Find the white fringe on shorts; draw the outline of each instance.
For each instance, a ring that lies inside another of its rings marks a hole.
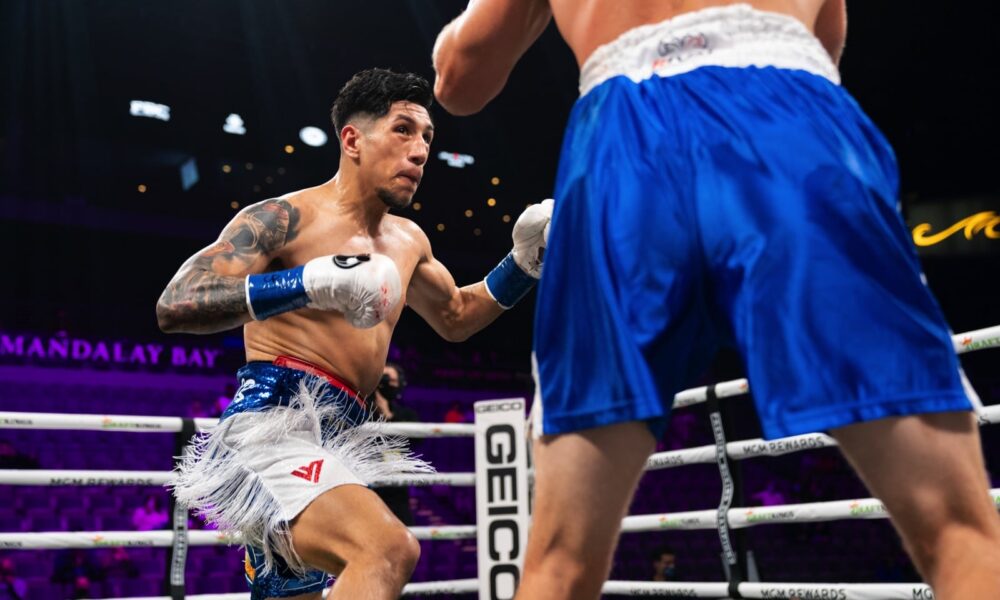
[[[249,467],[257,456],[273,454],[273,445],[295,432],[300,438],[304,432],[310,441],[323,448],[364,483],[396,475],[434,472],[429,464],[411,454],[405,438],[383,435],[379,426],[353,427],[344,421],[337,403],[316,404],[326,383],[309,386],[303,381],[297,394],[287,406],[278,406],[255,412],[249,411],[229,417],[213,430],[199,434],[186,450],[177,470],[178,476],[172,485],[177,501],[189,507],[226,534],[240,534],[243,543],[261,549],[265,558],[265,567],[259,572],[266,575],[275,565],[275,555],[281,556],[296,575],[303,575],[309,568],[293,549],[289,526],[280,504],[257,473]],[[355,402],[345,394],[338,402]],[[238,433],[230,434],[237,422]]]

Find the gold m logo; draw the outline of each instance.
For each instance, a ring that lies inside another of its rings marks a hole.
[[[970,216],[959,221],[943,231],[928,235],[933,226],[927,222],[915,226],[912,233],[914,243],[918,246],[930,246],[938,243],[960,231],[964,230],[965,239],[970,239],[978,233],[983,232],[987,238],[1000,239],[1000,216],[992,211],[985,211]]]

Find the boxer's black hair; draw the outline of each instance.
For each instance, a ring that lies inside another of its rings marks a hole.
[[[387,115],[393,102],[406,101],[420,105],[429,110],[433,103],[433,91],[428,81],[421,76],[411,73],[397,73],[387,69],[375,68],[362,71],[354,75],[340,90],[331,110],[331,120],[338,136],[343,127],[354,115],[365,115],[377,118]]]

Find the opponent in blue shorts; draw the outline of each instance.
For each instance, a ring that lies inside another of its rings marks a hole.
[[[537,446],[537,507],[519,598],[595,598],[607,573],[617,528],[654,439],[663,432],[675,393],[692,383],[721,345],[734,345],[742,354],[766,438],[830,430],[872,491],[886,503],[918,567],[941,598],[1000,597],[1000,522],[989,500],[977,430],[971,411],[979,403],[960,370],[942,313],[926,286],[897,206],[898,176],[892,149],[840,84],[837,67],[846,19],[842,0],[748,4],[668,2],[481,0],[442,31],[435,48],[436,92],[443,106],[460,114],[475,112],[499,91],[510,69],[552,17],[581,64],[580,93],[567,125],[555,190],[555,208],[535,322],[535,356],[539,405],[534,428],[545,436]]]

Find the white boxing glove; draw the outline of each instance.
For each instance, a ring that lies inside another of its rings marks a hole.
[[[517,219],[512,232],[513,244],[512,255],[517,265],[527,274],[537,279],[541,277],[543,261],[543,251],[547,245],[548,235],[554,201],[549,198],[540,203],[528,206]]]
[[[393,260],[386,255],[374,254],[324,256],[311,260],[304,265],[302,276],[304,290],[309,300],[308,306],[316,309],[340,311],[352,326],[359,328],[370,328],[384,320],[397,305],[401,297],[401,282],[398,270]]]

